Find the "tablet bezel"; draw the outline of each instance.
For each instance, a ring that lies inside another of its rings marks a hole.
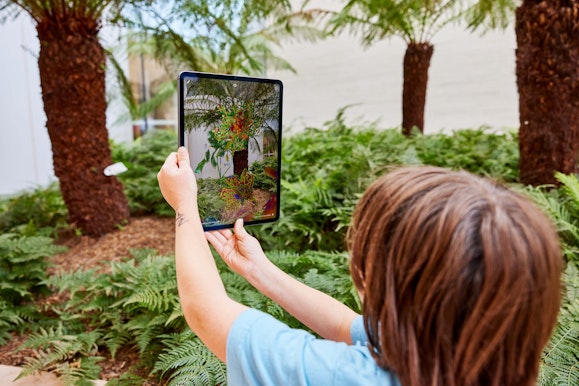
[[[275,215],[267,218],[253,219],[244,222],[245,225],[253,225],[274,222],[280,219],[281,162],[282,140],[282,116],[283,94],[283,84],[280,80],[274,79],[231,75],[190,71],[189,71],[179,73],[178,84],[178,146],[185,146],[185,81],[192,78],[205,79],[211,79],[228,82],[251,82],[264,83],[278,86],[279,90],[278,111],[277,146],[277,190],[275,193],[277,204]],[[235,220],[230,223],[207,224],[202,220],[203,229],[207,231],[221,229],[232,228],[234,224]],[[209,135],[209,130],[204,131]],[[191,165],[194,170],[195,166]]]

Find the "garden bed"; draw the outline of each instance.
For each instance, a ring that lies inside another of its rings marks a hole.
[[[166,217],[146,216],[131,219],[127,225],[98,239],[94,239],[86,236],[70,235],[62,237],[59,243],[68,247],[68,251],[50,257],[51,266],[47,269],[50,275],[62,270],[69,271],[84,269],[97,268],[104,272],[110,269],[106,262],[119,261],[124,257],[130,256],[130,250],[137,248],[152,248],[164,255],[174,254],[174,219]],[[107,359],[98,363],[102,368],[101,379],[106,380],[117,377],[139,362],[139,355],[137,350],[121,349],[113,360],[108,353],[102,355]],[[22,343],[26,340],[27,336],[12,334],[14,338],[5,345],[0,347],[0,365],[22,366],[33,353],[31,349],[18,350]],[[40,300],[37,307],[43,307],[53,302],[61,302],[66,295],[53,294]],[[146,385],[156,385],[153,381]],[[139,375],[146,377],[147,373]]]

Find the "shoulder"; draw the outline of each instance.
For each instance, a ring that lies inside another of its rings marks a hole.
[[[292,329],[269,315],[256,310],[247,310],[240,315],[232,327],[227,342],[227,368],[229,385],[266,385],[287,384],[290,378],[292,385],[363,385],[372,384],[397,385],[391,374],[378,367],[367,348],[362,345],[353,345],[320,339],[304,330]]]

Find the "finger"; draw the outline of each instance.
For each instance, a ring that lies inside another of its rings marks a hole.
[[[216,235],[212,232],[205,232],[205,236],[208,242],[212,245],[217,249],[218,247],[222,245],[216,237]]]
[[[232,232],[230,229],[223,229],[216,231],[216,232],[220,234],[226,239],[230,239],[233,233]]]
[[[157,175],[157,179],[160,181],[164,176],[164,174],[169,173],[170,170],[175,168],[176,166],[176,154],[177,153],[173,152],[169,154],[160,170],[159,171]]]
[[[216,233],[211,232],[207,232],[206,231],[205,236],[207,240],[215,249],[220,255],[222,255],[227,244],[227,242],[222,239],[218,238]]]
[[[179,168],[186,167],[190,167],[190,163],[188,149],[182,146],[178,148],[177,159],[177,164]]]
[[[226,244],[230,237],[227,236],[227,234],[223,234],[223,233],[218,231],[214,231],[212,232],[208,232],[206,233],[210,233],[213,238],[221,243]]]
[[[171,152],[167,157],[162,167],[163,168],[169,168],[174,166],[177,165],[177,153],[173,152]]]

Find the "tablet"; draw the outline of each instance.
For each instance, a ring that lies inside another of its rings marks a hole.
[[[243,218],[246,225],[278,221],[280,213],[280,191],[282,104],[283,86],[280,80],[194,72],[182,72],[178,79],[179,97],[179,146],[186,146],[190,155],[191,166],[196,175],[198,187],[198,205],[204,230],[211,230],[232,227],[236,219]]]

